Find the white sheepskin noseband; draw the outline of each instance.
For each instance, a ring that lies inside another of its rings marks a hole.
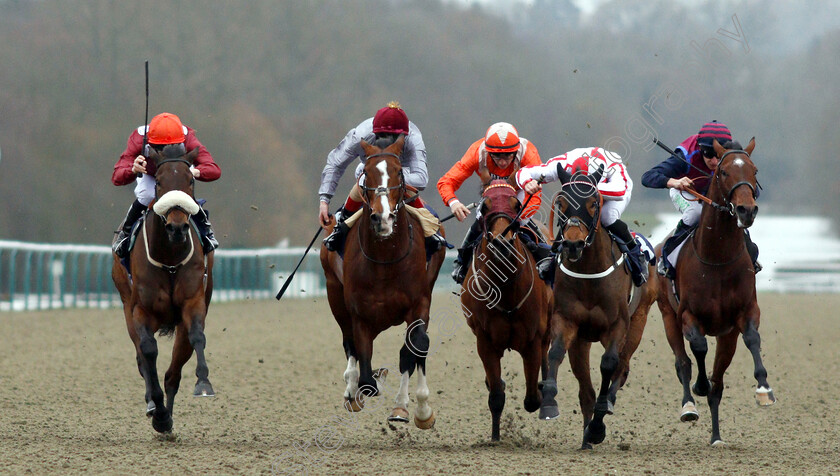
[[[159,199],[155,203],[153,207],[153,211],[160,216],[164,216],[168,211],[174,207],[179,207],[183,209],[191,215],[197,214],[200,209],[199,206],[189,194],[179,190],[173,190],[166,193]]]

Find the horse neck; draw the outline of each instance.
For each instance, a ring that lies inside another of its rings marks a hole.
[[[738,227],[736,217],[726,211],[721,211],[704,203],[698,227],[694,237],[694,246],[703,258],[720,261],[733,257],[732,253],[745,245],[742,230]],[[721,204],[725,203],[723,194],[718,187],[716,181],[712,179],[712,183],[709,189],[708,196],[714,203]]]
[[[387,261],[399,259],[406,254],[408,246],[411,246],[411,232],[409,229],[409,221],[407,213],[404,206],[398,209],[393,232],[388,238],[382,238],[375,235],[370,218],[371,210],[369,206],[365,203],[362,216],[357,226],[359,227],[358,235],[363,252],[371,258],[381,261]]]

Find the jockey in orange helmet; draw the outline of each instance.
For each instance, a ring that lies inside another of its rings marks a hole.
[[[515,127],[509,123],[499,122],[490,126],[483,137],[472,144],[460,160],[438,181],[437,186],[441,198],[459,221],[464,221],[471,211],[454,195],[466,179],[475,174],[487,182],[492,179],[507,179],[520,167],[542,165],[537,147],[524,137],[520,137]],[[473,247],[480,234],[480,225],[477,218],[468,231],[458,252],[452,277],[459,284],[463,282],[468,264],[472,256]],[[535,229],[530,219],[539,209],[541,201],[541,193],[537,192],[520,218],[520,223]],[[524,192],[519,191],[519,199],[523,202]]]
[[[365,120],[349,131],[341,142],[328,155],[326,164],[321,174],[319,220],[321,226],[326,227],[331,223],[329,209],[329,204],[338,186],[339,180],[348,166],[357,159],[360,161],[355,170],[356,183],[352,188],[344,204],[335,214],[336,223],[332,233],[323,240],[324,246],[331,251],[341,250],[348,228],[344,221],[362,208],[364,198],[358,182],[363,176],[366,157],[361,145],[362,140],[370,144],[383,139],[392,145],[401,135],[405,135],[405,143],[400,160],[408,194],[414,195],[406,198],[406,204],[416,208],[425,208],[437,215],[419,196],[419,192],[426,188],[428,177],[426,162],[426,151],[421,132],[414,123],[410,122],[405,112],[397,102],[393,101],[377,111],[374,117]],[[426,237],[426,249],[431,252],[438,250],[447,243],[440,233]]]
[[[217,180],[222,173],[208,151],[198,140],[193,129],[183,125],[177,115],[166,113],[161,113],[153,118],[148,125],[141,126],[132,132],[128,139],[127,145],[114,167],[112,183],[118,186],[127,185],[136,181],[134,192],[136,199],[131,205],[112,246],[114,253],[122,259],[128,255],[129,240],[131,229],[155,197],[155,164],[146,162],[149,147],[160,150],[167,144],[183,144],[186,151],[199,147],[199,153],[190,169],[197,180],[208,182]],[[205,211],[201,209],[192,218],[202,235],[204,254],[214,251],[219,246]],[[147,149],[143,150],[144,140],[148,142]]]

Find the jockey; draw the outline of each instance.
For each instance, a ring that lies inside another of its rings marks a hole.
[[[642,185],[651,188],[669,188],[670,197],[675,207],[682,215],[674,231],[663,244],[661,256],[657,264],[657,272],[663,276],[673,279],[675,275],[674,265],[666,259],[684,239],[688,237],[698,224],[702,209],[702,203],[698,200],[687,200],[682,192],[692,188],[703,195],[707,193],[712,177],[719,162],[713,148],[713,141],[717,140],[720,145],[732,141],[732,135],[726,125],[714,120],[703,125],[698,133],[687,138],[676,148],[676,154],[650,169],[642,177]],[[744,229],[747,248],[757,273],[763,267],[757,262],[758,248],[751,240],[748,232]]]
[[[319,220],[322,227],[328,226],[330,222],[329,203],[337,188],[339,180],[350,163],[358,158],[360,162],[355,169],[356,184],[352,188],[343,206],[335,214],[336,224],[332,233],[323,240],[325,247],[331,251],[339,250],[349,228],[344,221],[362,208],[364,197],[358,182],[364,173],[365,155],[361,145],[362,139],[370,144],[384,138],[393,144],[401,134],[406,136],[405,144],[400,159],[406,187],[406,205],[418,208],[426,208],[436,215],[434,211],[419,197],[419,192],[426,188],[428,177],[426,162],[426,151],[421,132],[414,123],[409,121],[407,115],[397,102],[393,101],[377,111],[374,117],[367,119],[349,131],[341,142],[328,155],[326,164],[321,174]],[[426,238],[426,249],[432,251],[437,251],[447,243],[439,233]]]
[[[490,126],[484,137],[473,143],[462,157],[437,183],[437,188],[443,201],[459,221],[464,221],[471,211],[459,200],[455,194],[465,180],[475,173],[484,181],[495,179],[507,179],[520,167],[542,165],[536,145],[519,135],[516,129],[510,123],[500,122]],[[458,284],[462,283],[476,243],[482,231],[477,216],[475,221],[471,226],[459,248],[452,277]],[[538,210],[541,202],[541,193],[537,192],[520,218],[520,223],[530,227],[540,234],[530,219]],[[520,202],[525,197],[524,193],[519,191]],[[534,253],[534,245],[529,248]]]
[[[150,147],[160,152],[164,146],[171,144],[183,144],[188,151],[199,147],[199,154],[190,168],[194,177],[200,181],[208,182],[217,180],[222,172],[207,150],[196,137],[193,129],[183,125],[178,116],[164,112],[154,117],[148,125],[141,126],[132,132],[128,139],[126,148],[115,165],[112,177],[112,183],[118,186],[127,185],[136,181],[134,192],[136,200],[132,203],[113,243],[113,251],[119,258],[125,258],[128,253],[131,229],[155,197],[155,164],[146,162]],[[206,212],[201,207],[198,213],[191,216],[202,237],[204,254],[212,252],[219,246],[212,229]],[[143,150],[145,141],[147,149]]]
[[[535,193],[541,189],[541,183],[548,183],[558,180],[560,167],[572,174],[577,171],[589,174],[595,173],[602,164],[605,168],[597,188],[603,198],[603,203],[600,214],[600,223],[614,236],[622,251],[626,252],[634,284],[639,287],[648,280],[647,267],[639,246],[630,232],[627,225],[620,218],[630,201],[633,187],[633,183],[619,155],[598,147],[588,147],[578,148],[552,158],[544,165],[522,168],[516,174],[516,182],[528,193]],[[541,274],[547,274],[554,260],[541,263]]]

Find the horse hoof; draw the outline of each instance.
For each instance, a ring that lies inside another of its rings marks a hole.
[[[352,412],[359,412],[363,410],[364,406],[364,402],[361,400],[354,399],[345,399],[344,406],[347,411]]]
[[[684,404],[680,418],[680,422],[688,422],[695,421],[699,418],[699,414],[694,403],[690,401]]]
[[[193,395],[196,397],[214,397],[215,393],[209,381],[204,382],[200,382],[196,384]]]
[[[403,408],[397,407],[392,410],[392,414],[388,417],[387,421],[391,422],[408,423],[409,421],[409,414],[407,410]]]
[[[384,386],[389,370],[383,367],[378,369],[373,373],[373,377],[377,382],[378,386]]]
[[[434,410],[431,415],[427,420],[423,421],[424,420],[419,420],[415,414],[414,421],[415,425],[420,429],[426,430],[433,428],[436,420],[436,416]]]
[[[584,441],[587,443],[591,443],[596,445],[601,443],[604,441],[606,434],[606,428],[602,421],[597,423],[594,419],[585,429],[584,434]]]
[[[170,414],[169,416],[162,420],[159,420],[153,417],[152,420],[152,426],[157,432],[162,433],[171,432],[173,425],[173,420]]]
[[[593,448],[593,446],[591,444],[587,443],[583,443],[580,449],[581,450],[592,450]]]
[[[755,397],[756,403],[760,406],[768,406],[774,404],[776,401],[776,399],[772,390],[772,389],[764,387],[759,387],[756,391]]]
[[[156,407],[153,401],[149,401],[147,405],[146,414],[147,417],[150,418],[152,417]]]
[[[612,401],[608,401],[606,412],[607,415],[613,415],[614,413],[614,405]]]
[[[712,440],[711,445],[713,447],[724,447],[728,445],[722,440],[718,439],[713,441]]]
[[[709,389],[709,385],[699,386],[697,381],[692,387],[692,389],[695,395],[699,396],[704,397],[708,396]]]
[[[540,408],[539,419],[542,420],[551,420],[557,418],[559,415],[559,410],[557,406],[545,406]]]

